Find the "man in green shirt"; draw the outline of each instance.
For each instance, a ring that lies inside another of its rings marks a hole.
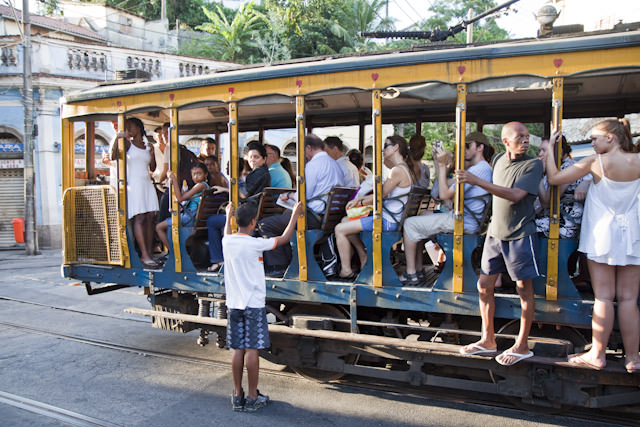
[[[503,365],[509,366],[534,355],[528,348],[528,337],[534,315],[534,302],[533,279],[539,275],[537,256],[537,245],[534,202],[544,170],[543,163],[539,159],[526,156],[529,145],[529,131],[521,122],[509,122],[503,128],[501,137],[507,151],[493,157],[493,182],[485,181],[464,170],[456,170],[456,177],[458,181],[481,187],[493,195],[493,212],[483,250],[480,276],[478,282],[479,302],[482,321],[482,338],[477,342],[461,348],[460,353],[468,355],[489,355],[497,352],[494,328],[495,301],[494,292],[495,284],[499,274],[507,272],[516,283],[521,302],[521,321],[519,334],[514,345],[496,357],[496,361]]]

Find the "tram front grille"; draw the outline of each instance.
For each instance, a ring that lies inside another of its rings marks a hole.
[[[118,265],[122,265],[123,261],[118,223],[117,199],[114,189],[110,186],[92,186],[88,187],[73,187],[66,190],[63,199],[64,249],[64,259],[66,264],[77,263],[88,263]]]

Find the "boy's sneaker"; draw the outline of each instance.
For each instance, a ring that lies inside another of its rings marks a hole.
[[[233,410],[236,411],[244,411],[245,409],[246,400],[243,393],[242,395],[238,396],[232,395],[231,399],[232,401]]]
[[[253,412],[261,408],[266,406],[270,401],[268,396],[262,395],[258,390],[258,395],[255,400],[248,397],[244,406],[244,410],[249,412]]]

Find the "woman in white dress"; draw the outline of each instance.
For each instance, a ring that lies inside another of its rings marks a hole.
[[[154,171],[156,167],[153,144],[144,142],[146,136],[142,122],[136,118],[130,118],[125,121],[125,131],[118,134],[118,138],[122,138],[126,155],[127,201],[127,216],[133,223],[134,236],[140,250],[140,258],[145,268],[158,268],[159,264],[152,259],[151,251],[155,229],[154,223],[155,217],[159,208],[157,196],[152,182],[149,173]],[[118,157],[115,148],[112,153],[113,161]],[[120,139],[114,147],[120,146]]]
[[[638,209],[638,199],[640,195],[640,156],[635,152],[630,134],[628,121],[624,119],[608,119],[599,123],[592,129],[591,142],[596,153],[558,172],[553,157],[554,147],[560,136],[560,132],[554,132],[550,140],[549,151],[546,158],[546,170],[549,184],[558,185],[570,183],[590,173],[593,177],[593,183],[588,191],[583,214],[579,250],[586,254],[595,297],[592,321],[592,347],[588,352],[570,357],[569,364],[602,370],[606,365],[606,349],[613,326],[615,317],[613,300],[617,301],[619,325],[625,350],[625,368],[630,372],[640,371],[639,343],[640,339],[640,312],[638,308],[638,295],[640,284],[640,229]]]

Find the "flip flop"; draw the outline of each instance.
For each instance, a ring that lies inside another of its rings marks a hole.
[[[519,362],[523,360],[531,357],[535,354],[531,351],[525,354],[515,353],[511,352],[507,350],[502,353],[495,358],[496,362],[504,366],[512,366]],[[505,363],[501,362],[498,358],[503,355],[506,356],[515,357],[514,361],[510,363]]]
[[[463,355],[493,355],[497,353],[497,349],[488,349],[481,346],[477,344],[471,344],[460,348],[459,352]],[[465,348],[472,350],[470,351],[465,351]]]
[[[596,370],[600,370],[603,369],[603,368],[589,362],[583,358],[583,355],[577,355],[576,354],[568,356],[568,363],[573,366],[575,367],[579,367]]]
[[[218,272],[222,266],[222,263],[214,263],[208,267],[207,271],[210,272]]]
[[[159,263],[155,261],[150,261],[148,262],[142,261],[143,268],[146,269],[154,269],[152,270],[158,269],[161,267],[161,263]]]

